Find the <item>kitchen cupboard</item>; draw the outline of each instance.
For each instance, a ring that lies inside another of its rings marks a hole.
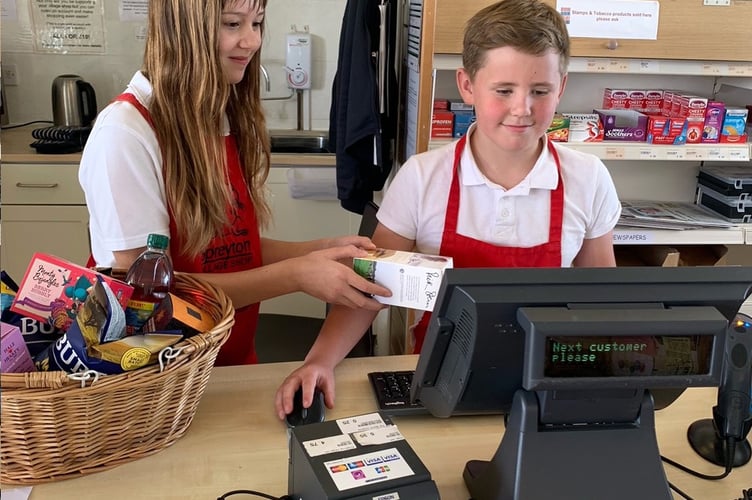
[[[86,263],[89,253],[88,213],[83,192],[77,178],[78,164],[32,164],[4,162],[1,167],[2,185],[2,242],[0,248],[2,267],[15,281],[20,282],[34,252],[48,253],[82,265]]]
[[[263,237],[291,241],[300,241],[357,234],[360,221],[360,215],[344,210],[336,198],[335,173],[332,158],[332,166],[317,166],[303,167],[275,165],[271,168],[267,183],[273,220],[273,225],[263,232]],[[326,310],[326,303],[301,292],[296,293],[263,301],[260,312],[324,318]],[[296,197],[291,196],[291,183]]]
[[[752,18],[752,2],[736,1],[727,7],[704,7],[701,2],[661,0],[658,40],[618,40],[614,50],[609,49],[609,40],[574,38],[568,85],[559,112],[584,112],[600,106],[603,88],[616,85],[628,88],[678,88],[701,95],[718,97],[738,107],[752,102],[752,37],[742,34],[749,29],[746,20]],[[701,162],[750,162],[751,144],[663,146],[609,141],[595,144],[568,143],[569,147],[585,150],[602,158],[610,170],[621,198],[693,201],[696,174]],[[462,34],[466,21],[481,8],[494,2],[487,0],[470,0],[464,3],[445,0],[425,0],[422,11],[417,112],[417,152],[441,145],[447,141],[430,140],[430,127],[433,97],[459,97],[456,88],[454,71],[461,63]],[[615,242],[676,245],[715,243],[742,245],[748,241],[748,228],[743,225],[731,229],[680,231],[617,231]],[[723,31],[738,34],[733,45],[728,44],[728,38],[712,36]],[[556,0],[544,0],[555,7]]]

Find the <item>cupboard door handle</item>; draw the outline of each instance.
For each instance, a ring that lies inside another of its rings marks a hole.
[[[50,189],[58,187],[60,185],[57,183],[27,183],[17,182],[15,187],[22,188],[41,188]]]

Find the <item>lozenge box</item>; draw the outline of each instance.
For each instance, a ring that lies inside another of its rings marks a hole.
[[[445,269],[453,267],[453,259],[448,257],[401,251],[382,249],[370,251],[368,257],[354,258],[353,267],[356,272],[367,279],[389,289],[392,293],[391,297],[373,296],[376,300],[384,304],[399,306],[414,309],[432,311],[439,288]]]

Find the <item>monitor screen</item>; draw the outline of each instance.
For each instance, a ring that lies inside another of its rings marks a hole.
[[[719,384],[725,327],[750,293],[752,267],[667,267],[447,269],[443,280],[415,372],[411,392],[434,416],[508,412],[517,389],[552,389],[570,387],[597,389],[621,388],[650,389],[657,409],[665,407],[688,386],[713,386]]]

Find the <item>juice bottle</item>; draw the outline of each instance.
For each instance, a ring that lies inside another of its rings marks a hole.
[[[126,318],[126,335],[132,335],[141,329],[167,295],[171,288],[174,276],[172,263],[167,251],[169,243],[169,237],[159,234],[149,234],[147,241],[147,248],[133,263],[128,270],[125,280],[134,290],[125,312]]]

